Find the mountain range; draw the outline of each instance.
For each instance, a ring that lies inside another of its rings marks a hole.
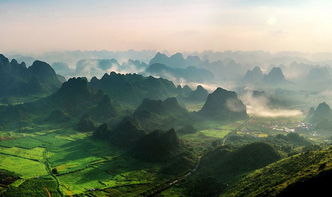
[[[34,61],[32,65],[28,68],[24,62],[19,63],[14,59],[11,60],[0,54],[0,97],[10,97],[21,96],[19,97],[28,96],[42,94],[48,94],[54,91],[60,87],[62,83],[65,79],[61,76],[57,75],[50,65],[44,62],[40,61]]]

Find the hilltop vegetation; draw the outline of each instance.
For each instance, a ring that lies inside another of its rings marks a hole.
[[[103,91],[111,97],[119,102],[137,105],[145,98],[156,99],[165,99],[169,97],[176,96],[182,89],[178,90],[174,84],[170,81],[161,78],[159,79],[152,77],[143,77],[142,75],[132,74],[118,74],[114,72],[109,73],[111,74],[106,74],[100,79],[95,78],[95,77],[91,79],[90,86],[96,89]]]
[[[237,95],[235,92],[229,91],[226,90],[221,88],[217,88],[215,91],[208,96],[206,101],[204,105],[200,111],[197,113],[201,116],[207,118],[221,120],[235,120],[244,119],[248,117],[246,111],[246,107],[242,102],[242,101],[238,99]]]
[[[226,146],[220,147],[210,152],[202,158],[198,169],[194,176],[185,183],[186,189],[189,196],[208,196],[217,196],[222,192],[223,192],[227,185],[232,183],[237,180],[244,174],[256,169],[263,167],[280,159],[281,158],[278,152],[268,144],[256,142],[258,143],[253,143],[237,148]],[[204,179],[207,182],[203,182]]]
[[[273,196],[286,196],[293,194],[297,191],[301,194],[309,195],[312,194],[314,195],[318,192],[329,191],[326,186],[326,182],[331,176],[331,162],[332,156],[331,148],[303,153],[281,160],[266,167],[255,171],[242,179],[220,196],[264,196],[268,195]],[[312,184],[306,185],[311,182]]]
[[[55,90],[59,88],[64,80],[64,78],[56,74],[50,65],[44,62],[40,61],[34,61],[32,65],[28,68],[24,62],[19,63],[14,59],[10,60],[0,53],[0,98],[6,103],[12,103],[11,99],[18,97],[38,96],[51,93]]]

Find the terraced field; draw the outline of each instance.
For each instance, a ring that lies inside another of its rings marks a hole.
[[[80,133],[73,130],[61,129],[49,129],[49,130],[25,133],[1,132],[0,151],[0,168],[18,173],[24,179],[20,179],[12,185],[18,187],[25,182],[39,178],[53,178],[58,184],[58,189],[64,194],[69,195],[78,194],[86,192],[96,192],[96,190],[123,187],[145,186],[162,179],[157,173],[159,169],[158,165],[138,161],[129,157],[124,153],[104,142],[98,141],[94,139],[86,133]],[[51,172],[56,168],[56,172]],[[44,195],[47,196],[47,191]]]

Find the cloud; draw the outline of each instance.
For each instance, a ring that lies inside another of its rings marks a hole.
[[[268,117],[272,118],[283,117],[289,117],[300,116],[304,114],[299,110],[291,109],[275,109],[268,106],[268,102],[269,102],[267,98],[263,96],[259,96],[255,97],[252,96],[252,92],[249,92],[244,95],[241,96],[241,100],[244,102],[247,108],[247,112],[248,114],[260,117]]]

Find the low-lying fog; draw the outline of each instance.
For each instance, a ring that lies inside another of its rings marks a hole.
[[[243,101],[247,108],[247,114],[262,117],[290,117],[303,115],[303,112],[299,110],[295,109],[283,109],[271,108],[268,104],[268,99],[262,96],[258,97],[253,97],[251,93],[247,93],[241,96],[241,100]]]

